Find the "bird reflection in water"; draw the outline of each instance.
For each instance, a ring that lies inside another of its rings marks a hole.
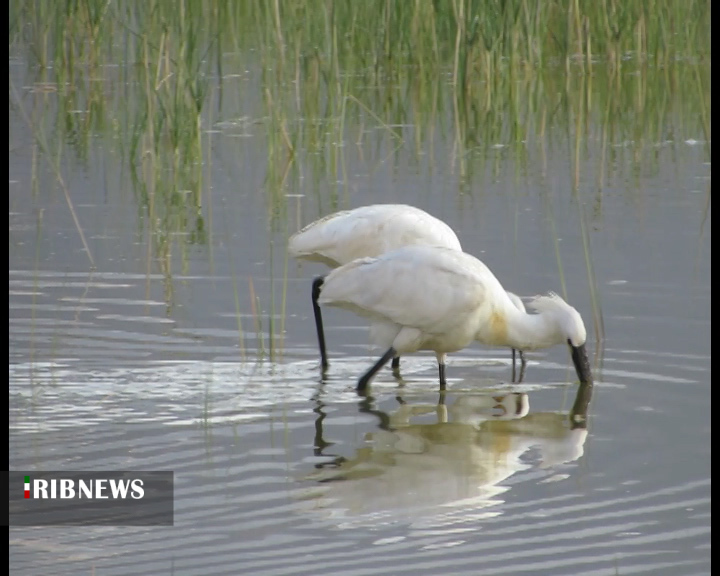
[[[377,409],[372,395],[359,401],[359,411],[377,417],[377,428],[365,435],[365,444],[350,457],[328,454],[325,450],[332,445],[323,439],[322,424],[325,415],[323,402],[316,398],[315,454],[329,459],[316,465],[316,470],[304,479],[314,481],[304,498],[316,510],[323,510],[335,517],[356,517],[365,515],[389,517],[420,517],[462,511],[464,516],[484,517],[498,515],[501,511],[487,509],[502,503],[500,495],[510,489],[503,482],[515,474],[535,467],[548,468],[575,461],[582,456],[587,435],[587,412],[593,385],[580,384],[571,412],[531,412],[527,393],[457,393],[441,392],[437,405],[407,403],[398,395],[399,406],[391,414]],[[539,459],[524,457],[531,449],[538,449]]]

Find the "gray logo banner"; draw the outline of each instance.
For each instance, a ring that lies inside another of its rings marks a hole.
[[[7,473],[9,496],[9,526],[89,525],[142,526],[172,526],[174,521],[174,473],[164,471],[144,472],[122,471],[93,472],[71,471],[12,471]]]

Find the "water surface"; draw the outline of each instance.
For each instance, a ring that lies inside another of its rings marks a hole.
[[[693,575],[710,573],[710,167],[700,133],[681,134],[657,144],[656,156],[637,173],[627,168],[622,150],[599,184],[594,170],[602,154],[598,140],[589,139],[577,189],[567,147],[529,147],[522,163],[501,141],[488,158],[468,153],[479,175],[468,184],[451,163],[454,142],[440,127],[432,148],[401,147],[386,136],[347,149],[344,183],[309,176],[286,182],[285,212],[271,217],[265,175],[268,148],[262,130],[242,138],[208,114],[202,120],[214,130],[204,242],[168,232],[177,249],[162,256],[147,249],[146,216],[140,217],[130,180],[106,139],[89,149],[86,163],[66,155],[61,166],[96,266],[91,268],[63,194],[45,163],[34,182],[34,141],[26,123],[11,111],[9,218],[9,465],[11,470],[172,470],[175,474],[175,525],[171,528],[89,527],[10,528],[10,571],[15,574],[437,574]],[[565,348],[532,353],[523,383],[511,383],[510,351],[473,346],[448,358],[448,392],[439,394],[435,356],[425,352],[403,358],[399,382],[388,367],[376,377],[369,399],[356,396],[354,383],[379,354],[368,345],[366,324],[349,312],[325,311],[331,366],[321,379],[310,301],[310,282],[324,267],[285,260],[286,234],[334,209],[378,202],[402,202],[416,205],[447,221],[456,231],[466,251],[484,260],[507,289],[526,296],[549,290],[563,292],[584,317],[596,382],[584,425],[572,426],[568,414],[580,392]],[[20,86],[28,83],[26,66],[11,62],[10,74]],[[590,287],[596,290],[600,316],[595,315]],[[232,117],[232,102],[220,112]]]

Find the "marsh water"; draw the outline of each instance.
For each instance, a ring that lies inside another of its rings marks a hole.
[[[203,150],[201,196],[179,212],[152,200],[146,173],[134,179],[121,137],[97,127],[74,137],[50,122],[39,130],[33,112],[57,119],[63,112],[57,90],[43,83],[26,50],[18,47],[10,62],[10,78],[19,98],[10,111],[9,261],[9,470],[173,470],[175,481],[174,527],[10,527],[11,574],[448,574],[689,575],[710,573],[710,369],[710,143],[695,124],[672,115],[674,132],[637,144],[590,123],[579,153],[569,145],[565,127],[513,143],[506,129],[485,146],[465,149],[460,162],[450,113],[391,127],[347,123],[329,158],[341,150],[342,168],[303,153],[281,162],[273,155],[274,121],[257,102],[212,95],[200,117]],[[310,296],[310,281],[327,268],[286,258],[287,236],[316,218],[340,209],[387,202],[414,204],[449,223],[466,251],[485,261],[506,288],[525,297],[552,290],[562,294],[584,317],[595,382],[581,425],[568,417],[580,392],[566,347],[530,353],[523,382],[512,382],[511,351],[474,345],[448,357],[448,390],[439,392],[435,356],[424,352],[402,358],[399,378],[387,367],[375,378],[368,398],[353,390],[358,377],[380,354],[368,342],[367,323],[347,311],[324,310],[330,367],[321,375]],[[250,52],[242,67],[232,57],[223,74],[206,80],[228,92],[262,84],[262,62]],[[177,183],[163,165],[161,179]]]

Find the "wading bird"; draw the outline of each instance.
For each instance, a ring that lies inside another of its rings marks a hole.
[[[454,231],[444,222],[413,206],[396,204],[375,204],[338,212],[314,221],[292,236],[288,243],[289,254],[295,258],[325,263],[333,269],[359,258],[379,256],[387,252],[409,245],[436,245],[459,251],[463,250]],[[312,302],[321,357],[322,368],[326,369],[328,365],[321,311],[317,301],[323,281],[322,277],[314,279],[312,286]],[[517,295],[508,292],[508,296],[519,310],[525,311],[523,303]],[[526,362],[520,350],[521,380]],[[392,368],[399,368],[399,355],[392,359]],[[514,380],[515,368],[515,348],[512,352]]]
[[[568,343],[577,375],[581,382],[592,382],[592,377],[585,345],[586,330],[580,314],[555,293],[534,297],[527,305],[538,313],[530,314],[516,307],[500,283],[486,265],[476,258],[460,251],[437,246],[407,246],[373,258],[360,258],[333,270],[317,286],[319,304],[348,309],[371,320],[371,339],[387,351],[360,379],[357,386],[358,391],[364,391],[373,377],[391,358],[420,350],[434,350],[438,359],[441,389],[445,387],[445,354],[465,348],[474,340],[490,346],[511,347],[522,351],[545,348],[564,343]]]

